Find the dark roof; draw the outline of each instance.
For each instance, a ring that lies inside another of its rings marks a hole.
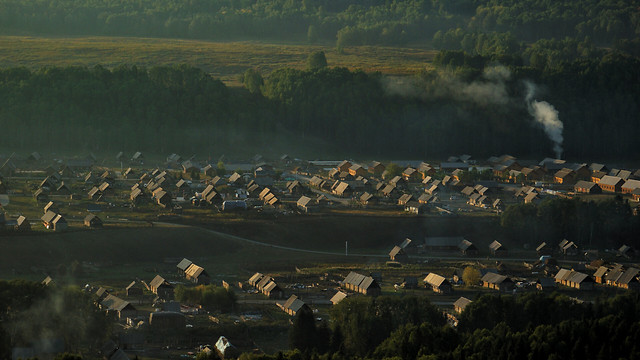
[[[183,271],[185,271],[192,263],[192,261],[185,258],[184,258],[177,264],[177,268]]]
[[[486,282],[493,284],[501,284],[506,281],[511,283],[511,280],[506,276],[490,272],[487,272],[481,279],[481,281]]]
[[[640,272],[640,270],[636,268],[630,268],[624,272],[617,280],[616,282],[619,283],[624,284],[628,284],[632,281],[637,281],[637,277]]]

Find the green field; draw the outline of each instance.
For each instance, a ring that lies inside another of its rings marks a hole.
[[[135,65],[148,67],[173,64],[187,64],[201,68],[228,83],[233,84],[237,81],[235,76],[250,68],[255,68],[265,74],[279,68],[288,67],[303,69],[306,65],[306,59],[309,53],[319,50],[325,51],[329,66],[344,67],[372,72],[378,71],[386,74],[401,75],[415,73],[428,67],[437,51],[414,48],[371,46],[346,47],[343,53],[338,53],[334,47],[330,46],[295,44],[272,44],[253,41],[233,42],[219,42],[171,39],[116,37],[60,37],[54,38],[15,36],[0,36],[0,67],[25,66],[31,68],[39,68],[45,66],[93,66],[98,64],[108,67],[115,67],[121,65]]]

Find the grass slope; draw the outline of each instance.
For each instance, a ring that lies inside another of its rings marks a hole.
[[[249,68],[256,68],[265,74],[282,67],[305,68],[307,55],[313,51],[321,50],[325,51],[329,65],[363,70],[369,72],[379,71],[386,74],[399,75],[415,73],[427,67],[437,51],[412,48],[402,48],[375,46],[346,47],[341,55],[331,46],[292,44],[271,44],[252,41],[232,42],[216,42],[192,40],[116,37],[71,37],[57,38],[14,36],[0,36],[0,67],[25,66],[31,68],[37,68],[45,66],[93,66],[99,64],[110,67],[126,64],[133,64],[148,67],[152,66],[184,63],[201,68],[231,84],[237,81],[235,75],[243,72]]]

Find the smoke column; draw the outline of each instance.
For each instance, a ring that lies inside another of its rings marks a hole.
[[[552,105],[545,101],[538,101],[533,99],[535,92],[535,85],[530,82],[526,82],[527,91],[525,99],[529,112],[536,122],[542,125],[549,139],[553,141],[554,145],[553,149],[556,154],[556,158],[560,159],[563,152],[562,142],[563,144],[563,124],[558,117],[558,112]]]

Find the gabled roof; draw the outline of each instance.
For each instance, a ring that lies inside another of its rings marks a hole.
[[[601,179],[598,184],[601,185],[616,186],[623,182],[624,180],[619,177],[615,176],[606,175],[601,178]]]
[[[475,248],[475,247],[472,242],[469,241],[465,239],[462,239],[458,245],[458,248],[463,251],[465,251],[471,248]]]
[[[640,270],[632,267],[625,271],[623,273],[617,280],[616,282],[622,284],[628,284],[633,281],[638,281],[637,277],[640,272]]]
[[[192,263],[185,271],[185,275],[191,278],[197,278],[201,275],[208,275],[205,270],[205,269],[197,265]]]
[[[345,293],[341,291],[338,291],[330,300],[331,303],[335,305],[336,304],[345,299],[348,295]]]
[[[556,275],[554,277],[556,281],[564,281],[568,279],[571,275],[571,273],[572,271],[568,269],[560,269]]]
[[[297,204],[298,206],[305,207],[309,205],[312,199],[306,196],[301,196],[299,200],[298,198]]]
[[[430,273],[425,277],[424,282],[425,282],[434,287],[439,287],[443,285],[444,284],[449,284],[448,280],[442,276],[435,273]]]
[[[481,279],[481,281],[486,282],[493,284],[499,285],[506,281],[511,282],[511,280],[506,276],[494,273],[488,272]]]
[[[47,211],[41,218],[42,221],[46,223],[50,223],[55,219],[58,214],[52,211]]]
[[[153,280],[149,283],[149,286],[153,288],[157,288],[163,285],[171,286],[168,281],[165,280],[162,276],[158,275],[155,276]]]
[[[597,184],[593,182],[581,180],[577,182],[574,187],[576,189],[583,189],[590,190],[595,187],[597,186]]]
[[[105,307],[109,310],[121,311],[127,308],[130,308],[131,310],[135,310],[135,309],[129,302],[119,298],[113,295],[106,295],[108,296],[99,303],[104,307]]]
[[[604,266],[600,266],[596,271],[594,274],[594,277],[604,277],[609,270],[608,267]]]
[[[496,240],[494,240],[489,246],[490,250],[497,251],[495,250],[503,249],[503,250],[505,249],[501,243]]]
[[[177,268],[183,271],[185,271],[192,263],[192,261],[188,259],[184,258],[177,264]]]
[[[393,256],[392,257],[400,254],[404,254],[404,249],[397,245],[393,247],[389,254],[389,256]]]
[[[461,297],[453,303],[454,307],[460,308],[463,309],[471,303],[473,302],[469,299],[464,297]]]
[[[254,275],[249,278],[248,282],[250,283],[257,284],[264,276],[262,273],[256,272]]]
[[[409,247],[411,245],[412,241],[410,238],[406,238],[399,246],[400,248],[405,249]]]

